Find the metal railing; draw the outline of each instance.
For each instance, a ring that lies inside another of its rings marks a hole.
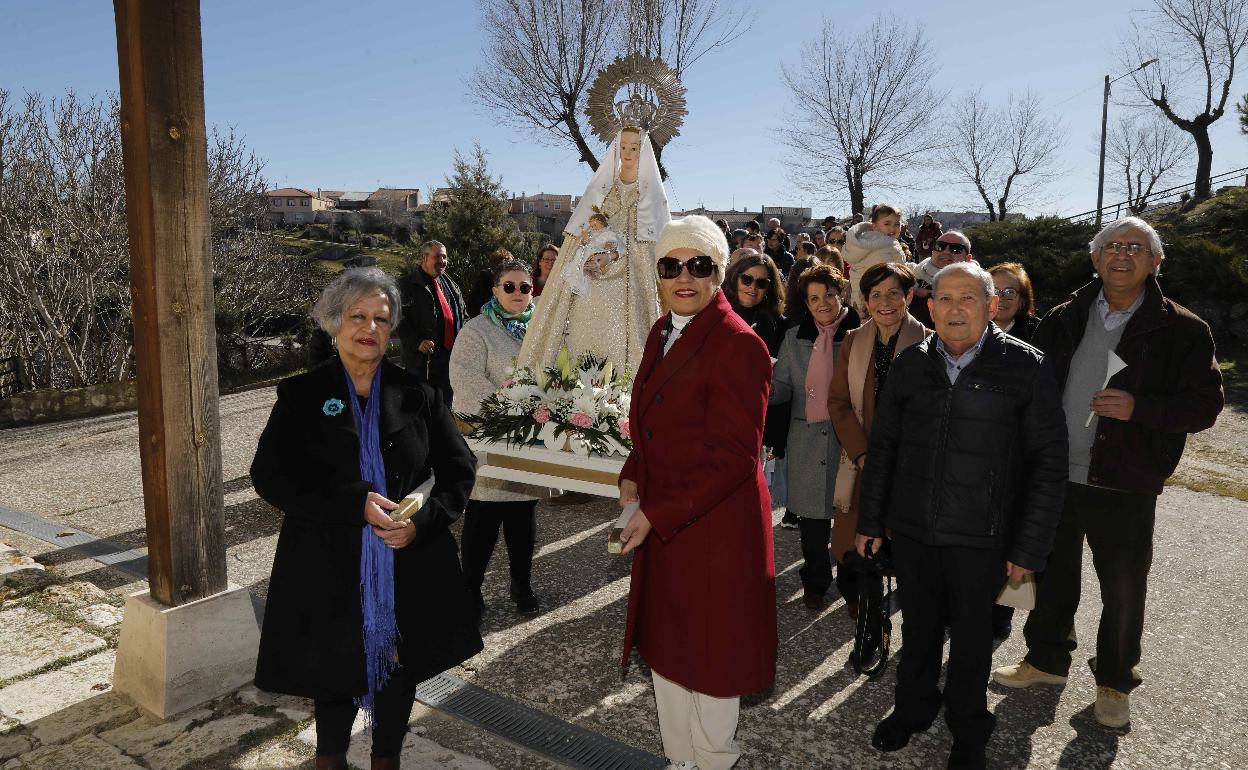
[[[1147,196],[1147,204],[1143,214],[1170,205],[1184,194],[1194,191],[1195,183],[1191,182],[1185,184],[1153,192]],[[1124,200],[1116,203],[1107,204],[1102,208],[1103,220],[1117,219],[1126,211],[1130,211],[1129,207],[1134,201]],[[1243,176],[1248,186],[1248,166],[1216,175],[1210,178],[1211,189],[1219,182]],[[1064,219],[1073,223],[1095,221],[1098,209],[1094,209],[1066,217]],[[1111,218],[1110,211],[1115,212]]]

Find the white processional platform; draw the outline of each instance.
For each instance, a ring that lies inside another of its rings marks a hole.
[[[539,446],[521,445],[471,439],[466,439],[470,449],[476,454],[478,462],[477,477],[498,479],[595,495],[614,499],[618,497],[618,478],[626,458],[620,455],[585,457],[569,451],[554,450]]]

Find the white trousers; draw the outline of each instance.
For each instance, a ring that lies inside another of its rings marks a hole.
[[[661,735],[665,756],[672,762],[694,762],[699,770],[727,770],[735,765],[740,756],[740,750],[734,738],[739,718],[739,697],[719,698],[695,692],[652,672]]]

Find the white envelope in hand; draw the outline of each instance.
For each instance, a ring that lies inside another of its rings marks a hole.
[[[1035,574],[1027,574],[1017,583],[1008,581],[996,601],[997,604],[1023,610],[1033,610],[1036,602]]]

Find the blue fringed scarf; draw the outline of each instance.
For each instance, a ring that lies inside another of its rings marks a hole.
[[[354,702],[366,711],[370,725],[375,695],[382,689],[397,666],[397,647],[398,635],[394,594],[394,552],[372,532],[372,525],[367,523],[363,526],[360,564],[364,646],[368,691]],[[373,378],[365,410],[362,414],[353,382],[344,368],[351,396],[350,401],[360,440],[359,458],[361,478],[371,484],[373,491],[388,497],[385,470],[380,449],[379,419],[381,396],[380,382],[381,368],[379,364]]]

